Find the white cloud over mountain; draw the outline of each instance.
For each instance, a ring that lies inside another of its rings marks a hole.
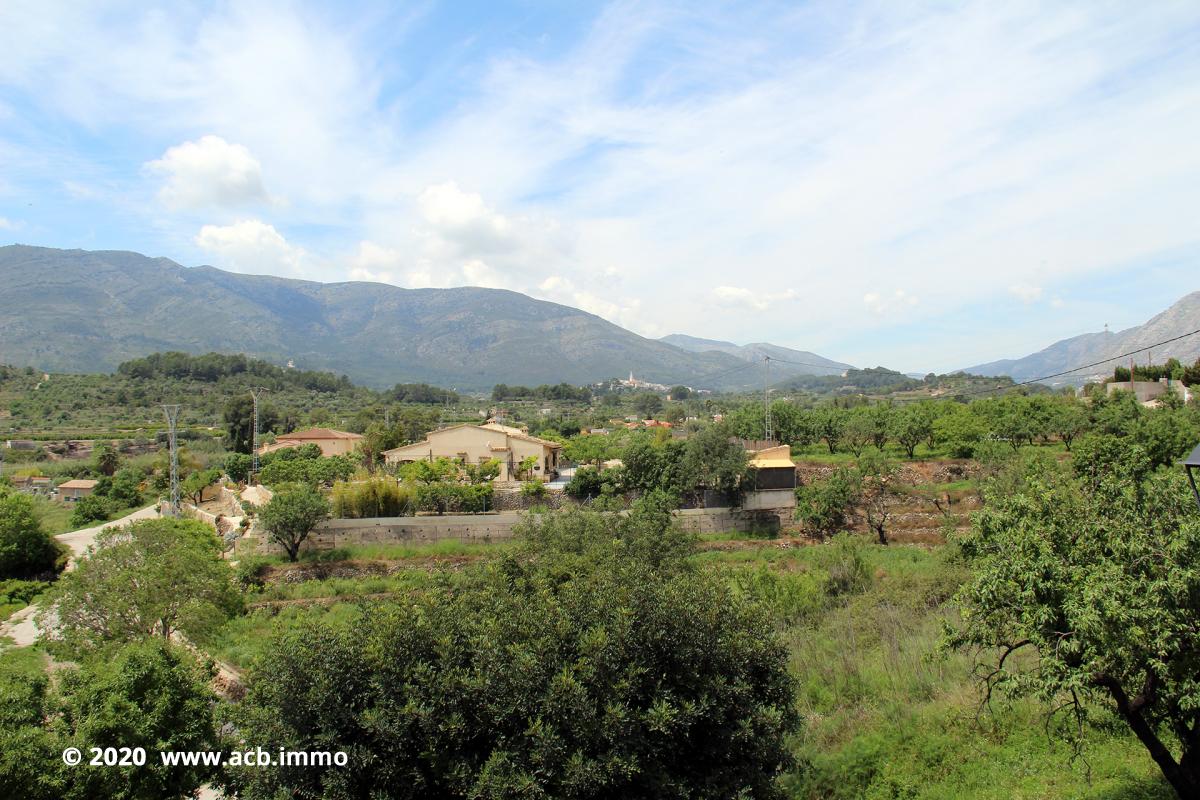
[[[255,219],[238,220],[230,225],[204,225],[194,239],[196,245],[204,251],[215,256],[220,266],[240,272],[251,272],[294,276],[302,274],[307,253],[303,248],[292,245],[271,225]]]
[[[168,148],[161,158],[149,162],[145,165],[149,172],[163,177],[166,181],[158,193],[159,199],[170,208],[202,209],[209,207],[234,207],[266,201],[268,196],[263,183],[261,165],[245,146],[229,143],[219,136],[207,135],[195,141],[190,141]]]

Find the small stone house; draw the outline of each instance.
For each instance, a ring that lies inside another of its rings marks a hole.
[[[67,502],[75,502],[83,497],[90,496],[99,482],[97,480],[85,479],[73,479],[59,485],[58,488],[59,498]]]

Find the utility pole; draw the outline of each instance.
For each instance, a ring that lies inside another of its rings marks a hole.
[[[165,404],[162,406],[168,425],[168,436],[170,464],[169,470],[170,478],[170,514],[175,517],[180,516],[180,499],[177,430],[178,416],[181,406],[177,404]]]
[[[764,371],[764,439],[769,442],[774,440],[774,436],[773,421],[771,415],[769,397],[770,373],[770,363],[771,359],[768,354],[764,359],[765,370]]]
[[[259,395],[268,391],[263,388],[253,388],[251,392],[253,403],[252,440],[252,453],[251,484],[256,477],[260,469],[259,454]]]

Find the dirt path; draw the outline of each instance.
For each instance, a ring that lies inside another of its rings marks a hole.
[[[78,560],[95,541],[98,534],[107,527],[123,527],[139,520],[158,518],[158,511],[154,505],[132,513],[115,521],[58,535],[56,539],[67,546],[72,552],[66,568],[67,571],[73,570]],[[22,647],[32,645],[37,639],[40,632],[34,618],[38,608],[37,604],[33,604],[13,614],[8,620],[0,624],[0,639],[7,637],[12,639],[14,646]]]

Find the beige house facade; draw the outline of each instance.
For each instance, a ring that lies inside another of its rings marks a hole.
[[[494,458],[500,462],[501,468],[497,479],[503,481],[517,480],[521,462],[528,458],[534,458],[530,474],[533,479],[550,480],[558,471],[560,444],[532,436],[519,429],[493,423],[481,424],[462,424],[433,431],[422,441],[383,452],[386,463],[393,464],[441,458],[456,459],[468,464],[479,464]]]
[[[362,439],[362,435],[326,428],[313,428],[277,436],[274,442],[260,447],[260,453],[264,454],[287,448],[294,448],[309,444],[316,444],[324,457],[351,454]]]
[[[77,501],[83,497],[90,496],[98,484],[98,480],[84,479],[72,479],[58,486],[58,493],[61,500],[69,502],[73,502]]]

